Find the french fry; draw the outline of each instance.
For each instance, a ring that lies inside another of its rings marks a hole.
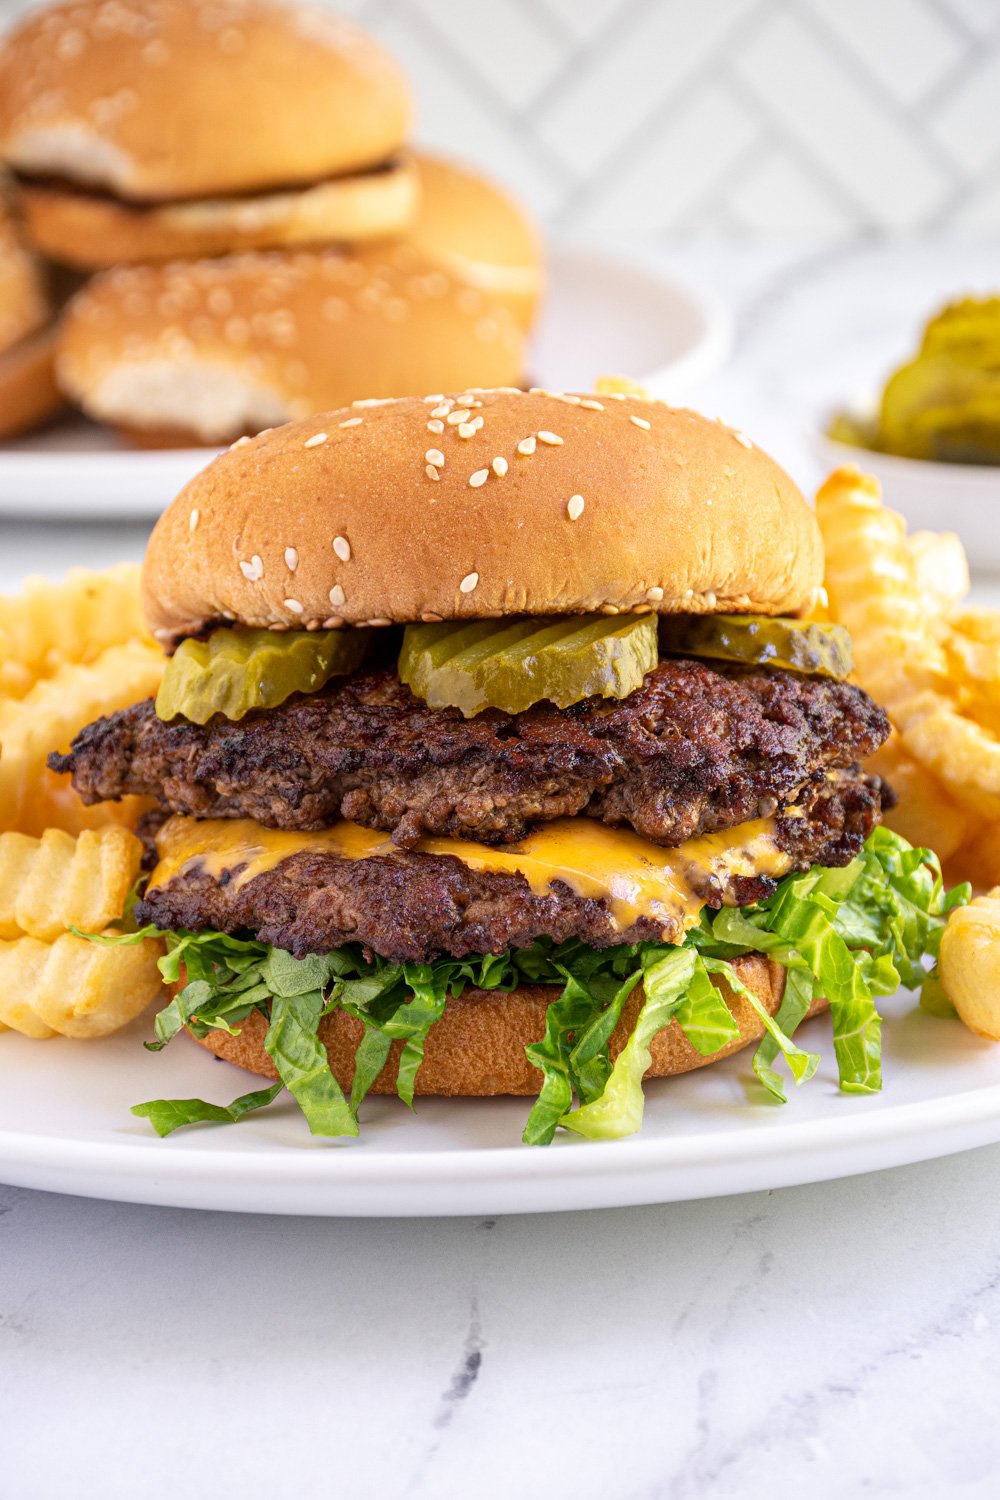
[[[878,481],[853,468],[843,468],[832,474],[817,495],[817,516],[823,533],[827,564],[826,583],[834,616],[852,632],[857,674],[863,686],[887,708],[904,751],[947,789],[952,798],[975,815],[1000,820],[1000,740],[965,711],[961,683],[956,681],[947,648],[947,621],[920,589],[914,557],[907,545],[903,518],[883,506]]]
[[[163,990],[157,964],[163,946],[153,938],[134,945],[114,947],[100,945],[65,932],[50,945],[28,936],[0,943],[0,1024],[39,1040],[58,1034],[79,1039],[91,1039],[112,1034],[140,1014]]]
[[[941,942],[939,968],[943,988],[966,1026],[976,1033],[992,1040],[1000,1040],[1000,886],[950,914]]]
[[[947,612],[953,610],[966,598],[970,588],[968,561],[960,537],[954,532],[939,533],[928,531],[919,531],[906,536],[906,544],[913,562],[915,579],[919,589],[938,611]]]
[[[37,789],[44,776],[46,755],[53,750],[66,750],[74,734],[93,718],[116,711],[156,692],[166,660],[156,647],[138,639],[106,648],[90,664],[62,663],[50,678],[37,681],[21,700],[0,702],[0,828],[24,830],[38,827]]]
[[[50,943],[73,926],[86,931],[101,931],[121,916],[128,895],[139,874],[143,847],[135,835],[120,827],[111,826],[82,832],[76,839],[56,828],[47,829],[39,840],[14,831],[0,834],[0,939],[9,940],[25,935]]]
[[[866,769],[883,777],[898,797],[898,804],[884,813],[884,823],[917,847],[930,847],[945,861],[955,854],[972,835],[976,822],[972,814],[953,799],[937,779],[905,751],[897,736],[893,735],[883,748],[866,763]]]
[[[903,518],[883,506],[878,482],[851,466],[834,471],[817,494],[816,513],[823,534],[827,568],[825,580],[832,616],[849,630],[854,642],[857,675],[863,686],[891,712],[919,693],[947,689],[948,663],[917,580],[915,561],[906,544]]]
[[[23,698],[38,679],[52,676],[64,662],[91,662],[109,647],[139,638],[151,643],[142,616],[139,587],[140,568],[136,564],[122,564],[102,572],[73,568],[62,582],[54,583],[42,578],[29,578],[17,594],[0,596],[0,697]]]

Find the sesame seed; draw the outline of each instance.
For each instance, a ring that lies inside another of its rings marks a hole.
[[[327,441],[328,434],[324,432],[320,432],[315,434],[305,441],[304,447],[309,448],[315,447],[321,445]]]
[[[477,426],[475,422],[465,422],[458,425],[458,436],[463,439],[469,439],[473,437],[477,430]]]
[[[242,573],[249,581],[258,581],[263,577],[264,569],[262,560],[259,556],[254,554],[249,562],[241,561],[239,565]]]
[[[440,479],[440,475],[439,471],[435,465],[431,463],[427,463],[425,467],[425,475],[432,480],[436,481]]]
[[[294,573],[298,564],[298,555],[297,550],[293,547],[286,547],[284,554],[285,563],[289,570]]]
[[[342,627],[344,623],[343,618],[338,616],[331,616],[323,621],[323,629],[338,629]]]
[[[652,424],[647,420],[634,414],[630,414],[629,420],[634,425],[644,430],[650,430]]]
[[[336,584],[329,590],[329,601],[335,608],[339,608],[343,606],[345,602],[345,593],[343,588],[340,584]]]
[[[200,513],[198,508],[194,508],[190,513],[189,520],[189,529],[193,532],[198,525]]]
[[[499,455],[492,460],[492,467],[495,474],[499,477],[503,477],[507,474],[509,466],[506,458]]]
[[[471,572],[463,578],[459,585],[460,591],[467,594],[472,592],[476,587],[479,581],[479,574],[476,572]]]
[[[748,439],[744,433],[733,428],[732,434],[736,441],[748,449],[752,449],[753,445],[752,441]]]
[[[430,611],[421,613],[421,621],[428,623],[434,623],[441,622],[443,617],[439,614]]]
[[[299,601],[292,598],[286,598],[283,602],[285,608],[296,614],[301,614],[303,611],[303,606]]]
[[[619,607],[611,604],[605,604],[600,607],[600,613],[607,615],[618,615],[620,611]]]
[[[426,423],[428,432],[438,435],[444,432],[444,424],[441,420],[433,419]]]
[[[428,449],[425,454],[425,459],[428,464],[435,465],[440,468],[444,466],[445,462],[445,458],[442,452],[437,449]]]
[[[655,586],[647,589],[646,594],[646,598],[653,602],[659,602],[663,600],[664,596],[664,588]]]
[[[703,601],[707,609],[712,610],[716,608],[717,602],[717,597],[714,591],[709,590],[704,593],[703,597]]]
[[[432,411],[431,416],[434,418],[444,418],[448,416],[450,411],[450,406],[447,404],[441,404]]]
[[[439,403],[444,399],[443,394],[439,393],[438,394],[430,395],[424,397],[423,400],[425,404],[432,404]]]
[[[534,453],[536,448],[536,439],[533,437],[529,437],[520,441],[517,446],[518,453],[524,456],[528,456]]]
[[[567,513],[570,520],[575,521],[582,515],[585,504],[583,497],[578,494],[574,494],[567,503]]]
[[[230,451],[243,447],[251,441],[248,435],[243,435],[230,444]]]
[[[590,410],[601,411],[605,409],[602,403],[594,399],[587,399],[581,400],[581,406],[586,409]]]
[[[456,425],[465,423],[469,418],[472,412],[467,408],[459,408],[447,414],[446,420],[449,425]]]
[[[563,440],[560,436],[548,431],[538,431],[537,436],[538,440],[547,445],[557,446],[562,445]]]
[[[363,418],[356,416],[339,423],[339,428],[350,428],[362,424]],[[311,446],[314,440],[310,440],[310,443],[307,443],[306,446]]]
[[[478,488],[485,484],[489,476],[489,470],[484,468],[476,471],[470,476],[469,481],[470,487]]]
[[[345,537],[339,535],[334,537],[332,545],[336,556],[342,561],[346,562],[350,560],[351,556],[351,550],[350,545]]]

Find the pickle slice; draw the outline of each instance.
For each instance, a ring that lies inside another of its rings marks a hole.
[[[280,632],[263,629],[218,629],[205,640],[185,639],[168,662],[156,699],[156,714],[164,721],[178,716],[202,725],[216,713],[237,721],[253,709],[276,707],[295,692],[314,692],[332,677],[347,674],[359,666],[367,648],[369,632],[364,629]]]
[[[847,677],[853,669],[853,651],[849,633],[839,625],[764,616],[715,614],[717,615],[664,617],[661,622],[663,649],[668,654],[680,654],[776,668],[839,679]]]
[[[399,659],[399,676],[430,707],[456,707],[468,718],[490,707],[516,714],[545,699],[563,709],[592,696],[624,698],[636,689],[658,661],[657,623],[653,615],[608,617],[589,615],[547,621],[533,618],[502,622],[410,624],[406,627]]]

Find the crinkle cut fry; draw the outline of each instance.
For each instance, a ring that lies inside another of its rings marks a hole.
[[[134,945],[103,946],[71,933],[63,933],[50,944],[25,935],[12,941],[0,941],[0,1028],[16,1030],[31,1038],[46,1039],[58,1033],[75,1039],[91,1039],[112,1034],[140,1014],[163,991],[157,961],[163,951],[160,941],[150,938]]]
[[[23,698],[39,679],[49,677],[65,662],[91,662],[106,648],[134,639],[149,639],[142,615],[139,584],[141,574],[138,564],[126,563],[101,571],[71,569],[60,583],[38,577],[30,577],[16,594],[0,596],[0,698]]]
[[[143,845],[133,833],[114,825],[98,830],[87,830],[75,838],[62,830],[50,827],[38,838],[11,831],[0,834],[0,939],[12,940],[25,935],[48,943],[73,927],[86,931],[100,931],[121,916],[128,896],[140,872]]]

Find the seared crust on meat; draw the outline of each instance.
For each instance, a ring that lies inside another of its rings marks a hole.
[[[455,957],[527,947],[542,935],[558,942],[575,937],[595,949],[646,940],[680,940],[682,931],[645,917],[624,929],[616,925],[606,901],[578,895],[562,882],[552,881],[547,895],[536,894],[521,874],[474,871],[457,857],[402,851],[352,860],[324,851],[299,852],[240,885],[234,869],[218,878],[195,865],[163,886],[150,888],[136,908],[137,921],[169,929],[184,928],[246,933],[301,957],[358,942],[389,960],[423,962],[445,953]],[[795,808],[777,816],[776,842],[792,856],[794,868],[848,863],[879,819],[879,788],[876,780],[850,772],[815,780]],[[773,879],[737,877],[722,885],[715,880],[700,893],[708,906],[752,904],[772,893]]]
[[[234,723],[218,718],[205,726],[158,720],[151,699],[90,725],[77,736],[69,754],[50,756],[52,769],[71,773],[76,791],[89,803],[135,793],[155,797],[165,809],[199,818],[250,817],[269,827],[309,830],[331,825],[342,818],[392,833],[403,848],[429,833],[492,843],[516,841],[536,822],[583,813],[614,825],[627,824],[652,841],[671,847],[702,833],[737,825],[788,801],[819,772],[850,767],[875,751],[889,735],[885,713],[855,685],[779,672],[731,672],[691,660],[665,660],[623,701],[592,699],[564,711],[543,703],[517,716],[490,710],[468,721],[455,710],[430,710],[387,669],[360,672],[317,695],[293,700]]]

